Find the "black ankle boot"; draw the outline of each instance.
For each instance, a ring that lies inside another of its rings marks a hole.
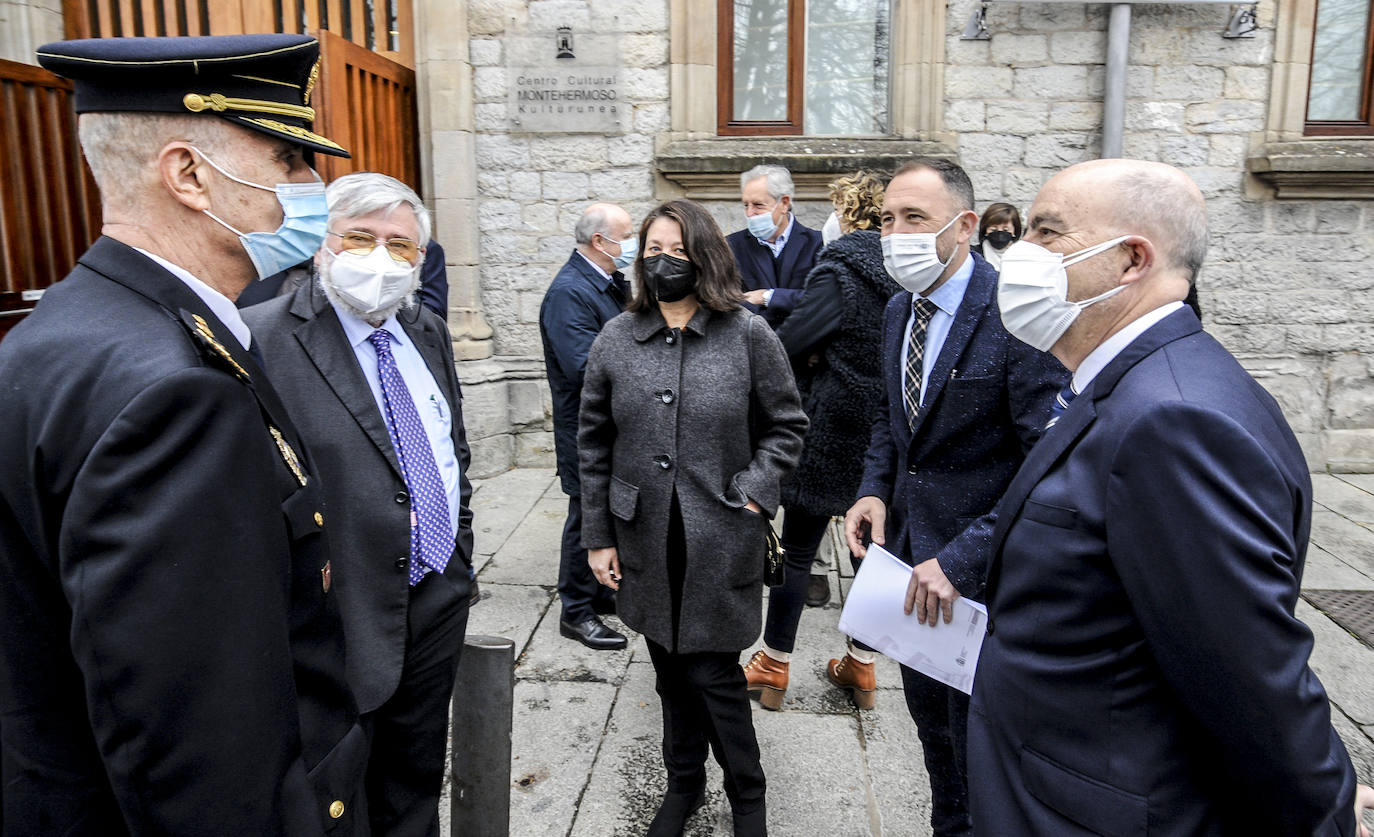
[[[655,816],[648,829],[645,837],[681,837],[687,820],[705,804],[705,787],[693,792],[678,792],[670,791],[666,793]]]

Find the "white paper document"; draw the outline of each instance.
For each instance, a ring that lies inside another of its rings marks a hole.
[[[915,611],[910,616],[903,612],[904,599],[912,569],[878,544],[868,546],[867,554],[854,580],[840,618],[839,629],[845,634],[866,644],[893,659],[936,680],[970,694],[987,622],[986,607],[960,596],[953,604],[953,620],[946,625],[941,614],[935,627],[918,622]]]

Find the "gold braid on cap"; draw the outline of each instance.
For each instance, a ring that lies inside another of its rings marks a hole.
[[[316,116],[313,108],[265,100],[226,97],[218,93],[207,94],[187,93],[183,98],[183,104],[190,111],[199,113],[208,109],[217,112],[229,110],[259,113],[298,118],[312,122]]]

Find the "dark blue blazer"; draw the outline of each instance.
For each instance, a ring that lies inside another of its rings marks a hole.
[[[996,300],[997,272],[975,253],[973,274],[932,372],[914,433],[908,431],[903,399],[901,353],[913,296],[906,291],[894,295],[886,307],[882,331],[884,392],[876,408],[859,496],[876,496],[887,504],[886,549],[912,564],[935,556],[945,574],[963,595],[978,598],[985,574],[993,520],[988,516],[1050,416],[1053,398],[1068,381],[1068,373],[1057,360],[1011,337],[1003,326]]]
[[[1310,526],[1311,484],[1301,451],[1277,404],[1201,326],[1185,307],[1151,327],[1105,367],[1032,451],[999,505],[987,591],[990,619],[973,693],[968,742],[970,796],[975,829],[982,835],[1353,835],[1354,774],[1346,751],[1331,725],[1327,695],[1307,665],[1313,636],[1294,616]]]
[[[760,243],[746,228],[726,236],[741,275],[744,290],[775,289],[767,307],[745,304],[746,308],[762,315],[775,330],[799,302],[809,274],[824,243],[821,232],[805,226],[794,217],[792,230],[779,256],[776,276],[772,251],[767,245]]]
[[[586,362],[592,344],[606,322],[621,313],[628,298],[628,288],[621,273],[616,271],[608,281],[578,252],[574,251],[568,261],[557,273],[544,298],[540,314],[540,330],[553,405],[554,434],[557,470],[563,491],[570,496],[580,496],[580,483],[577,439],[579,410]]]

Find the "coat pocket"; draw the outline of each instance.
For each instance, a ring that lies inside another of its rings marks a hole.
[[[1019,758],[1022,777],[1030,794],[1054,811],[1091,832],[1109,837],[1146,837],[1148,830],[1148,799],[1144,796],[1123,790],[1063,766],[1028,747],[1023,747]]]
[[[627,522],[633,520],[637,511],[638,487],[612,475],[609,487],[609,509],[612,515]]]
[[[1078,514],[1075,509],[1038,502],[1027,498],[1021,513],[1023,518],[1055,527],[1069,529],[1075,528],[1077,522]]]

